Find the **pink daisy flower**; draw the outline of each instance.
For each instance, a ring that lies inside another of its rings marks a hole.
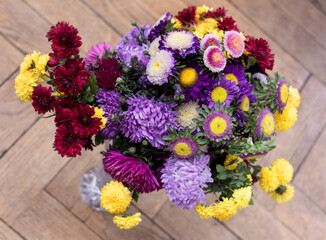
[[[241,56],[243,54],[245,46],[244,41],[242,37],[239,32],[232,30],[234,31],[226,31],[224,35],[224,47],[227,52],[233,57],[237,58]]]
[[[224,54],[220,48],[216,46],[209,46],[204,52],[204,62],[205,66],[213,72],[219,72],[223,70],[225,68],[226,64],[226,58]]]
[[[212,46],[216,46],[220,48],[221,48],[221,41],[219,37],[217,35],[213,34],[206,34],[202,39],[200,43],[200,49],[204,51],[207,47]]]

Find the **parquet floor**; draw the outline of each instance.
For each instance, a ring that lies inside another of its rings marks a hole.
[[[205,239],[287,239],[326,239],[326,174],[326,128],[326,0],[222,0],[218,1],[172,0],[64,0],[43,1],[39,0],[0,0],[0,44],[1,48],[0,61],[0,229],[0,239],[191,239],[200,240]],[[54,131],[52,119],[39,120],[31,105],[20,102],[14,92],[14,79],[25,54],[34,51],[49,52],[50,48],[45,36],[50,26],[60,20],[67,20],[78,28],[83,39],[82,54],[84,55],[91,46],[102,40],[116,44],[122,35],[131,29],[130,20],[134,19],[141,24],[154,24],[161,15],[168,11],[175,13],[188,5],[199,5],[204,4],[212,7],[225,6],[237,21],[240,28],[247,34],[268,39],[276,57],[275,70],[285,76],[295,87],[299,88],[302,96],[302,104],[299,110],[299,120],[291,130],[280,135],[277,141],[278,148],[262,161],[265,166],[278,157],[285,157],[293,164],[295,171],[294,182],[295,196],[291,202],[281,205],[275,205],[259,188],[255,188],[255,205],[239,212],[237,216],[224,223],[213,220],[201,220],[194,211],[183,211],[175,207],[168,201],[163,191],[141,197],[138,205],[132,208],[143,213],[143,221],[139,227],[128,231],[119,230],[112,224],[112,215],[93,211],[81,201],[78,189],[79,178],[87,169],[100,163],[99,149],[74,159],[62,158],[51,149]]]

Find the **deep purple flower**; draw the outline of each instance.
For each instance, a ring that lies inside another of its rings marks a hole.
[[[251,153],[243,154],[239,156],[240,158],[248,160],[253,159],[260,158],[266,156],[268,153],[268,151],[264,151],[266,152],[261,152]]]
[[[118,152],[111,150],[109,150],[105,155],[103,159],[103,163],[105,171],[109,174],[116,180],[122,183],[128,187],[135,189],[140,193],[148,193],[162,188],[157,178],[153,174],[146,163],[138,161],[136,158],[126,156]]]
[[[239,124],[242,128],[244,124],[244,122],[248,121],[247,116],[246,118],[242,111],[249,111],[250,107],[251,104],[255,102],[257,96],[254,94],[252,92],[254,88],[254,85],[249,82],[243,83],[245,84],[240,85],[240,90],[237,96],[237,104],[239,109],[237,109],[237,111],[234,117],[239,121]]]
[[[97,46],[92,46],[92,47],[88,52],[84,60],[85,62],[85,67],[88,67],[90,64],[95,65],[97,62],[98,58],[102,58],[103,54],[107,51],[106,50],[112,51],[112,45],[109,45],[105,42],[101,42],[96,45]]]
[[[148,39],[151,43],[156,37],[160,36],[162,31],[167,24],[172,18],[172,16],[169,12],[161,16],[161,17],[152,28],[149,33],[148,38]]]
[[[237,85],[240,84],[244,84],[248,82],[246,76],[244,72],[244,67],[240,65],[235,65],[227,64],[227,65],[223,71],[224,76],[225,74],[226,79],[231,81],[235,81]]]
[[[161,170],[162,175],[161,178],[162,183],[165,190],[168,195],[169,200],[173,202],[177,206],[181,208],[188,209],[193,208],[199,201],[202,205],[206,198],[203,188],[207,187],[207,182],[213,182],[210,169],[207,165],[210,157],[207,155],[198,155],[200,156],[189,160],[178,159],[170,157],[164,164],[165,168]]]
[[[278,109],[283,110],[285,107],[287,103],[288,99],[288,87],[286,85],[284,80],[282,79],[281,78],[277,86],[276,93],[276,101]]]

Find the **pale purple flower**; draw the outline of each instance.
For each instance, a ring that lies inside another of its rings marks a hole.
[[[112,51],[112,47],[111,43],[110,45],[104,42],[100,42],[95,46],[92,47],[88,52],[86,56],[84,62],[85,60],[85,67],[88,67],[90,64],[95,65],[97,62],[98,57],[100,59],[107,50]]]

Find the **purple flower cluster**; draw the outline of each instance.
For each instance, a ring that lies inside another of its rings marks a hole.
[[[149,33],[148,38],[148,39],[151,43],[156,37],[160,36],[162,31],[167,24],[172,18],[172,16],[169,12],[165,14],[157,21],[157,22],[152,28]]]
[[[188,209],[193,208],[198,202],[203,204],[206,198],[204,191],[202,188],[207,187],[207,182],[213,182],[210,169],[207,165],[210,159],[208,155],[200,155],[189,160],[180,159],[176,159],[171,157],[167,159],[164,165],[166,167],[161,170],[161,179],[164,188],[168,195],[169,200],[174,202],[173,203],[177,206],[181,208]]]

